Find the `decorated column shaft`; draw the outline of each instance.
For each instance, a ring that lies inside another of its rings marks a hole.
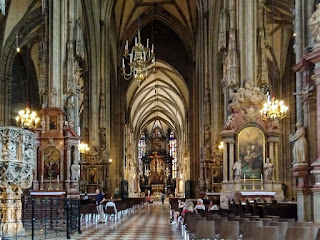
[[[28,130],[10,127],[0,127],[0,150],[1,148],[0,157],[0,205],[2,228],[2,235],[4,239],[9,239],[24,235],[25,231],[21,220],[22,214],[22,208],[21,199],[22,189],[31,188],[33,177],[33,172],[35,164],[35,138],[33,133]]]

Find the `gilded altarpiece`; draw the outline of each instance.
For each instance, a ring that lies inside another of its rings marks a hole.
[[[280,137],[279,120],[269,121],[262,121],[259,111],[266,100],[266,96],[261,88],[255,87],[253,83],[248,81],[243,88],[239,88],[235,93],[231,94],[231,102],[228,107],[229,113],[221,135],[224,143],[223,154],[223,177],[220,201],[222,208],[227,208],[229,199],[239,200],[239,196],[244,192],[249,192],[253,194],[257,192],[274,194],[273,198],[280,200],[284,199],[282,187],[282,183],[279,180],[279,169],[281,165],[281,159],[279,159],[279,147]],[[274,167],[273,168],[271,179],[265,180],[264,172],[263,170],[268,163],[267,158]]]

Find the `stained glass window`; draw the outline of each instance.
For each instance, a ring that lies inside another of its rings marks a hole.
[[[171,130],[170,134],[169,147],[169,153],[172,158],[173,158],[172,163],[172,178],[176,178],[177,170],[177,142],[173,132]]]
[[[141,158],[145,156],[146,152],[146,138],[144,132],[141,136],[140,140],[139,138],[138,148],[139,162],[141,162]]]

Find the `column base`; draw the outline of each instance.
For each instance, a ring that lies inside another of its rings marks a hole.
[[[15,239],[18,235],[18,237],[22,237],[25,236],[25,230],[23,226],[22,221],[17,221],[19,222],[14,221],[12,222],[8,222],[3,224],[2,237],[3,240],[6,239]]]
[[[292,166],[293,177],[294,175],[297,179],[298,185],[297,183],[297,188],[296,188],[298,191],[301,190],[309,189],[309,174],[310,168],[308,164],[309,163],[297,163]]]

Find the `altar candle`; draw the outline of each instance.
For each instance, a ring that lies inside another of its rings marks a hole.
[[[244,173],[244,183],[246,183],[246,178]]]
[[[57,175],[57,182],[59,185],[59,175]]]
[[[41,177],[41,182],[43,185],[43,174]]]
[[[263,184],[263,180],[262,175],[261,173],[261,184]]]

